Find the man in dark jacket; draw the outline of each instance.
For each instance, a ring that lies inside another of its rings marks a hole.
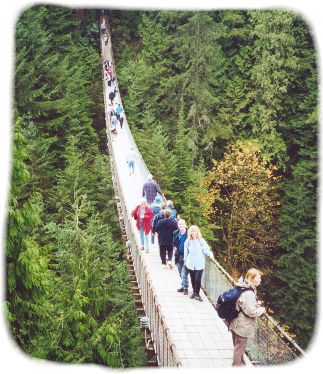
[[[148,175],[148,181],[144,183],[142,191],[142,196],[146,198],[148,203],[148,204],[152,204],[158,192],[161,196],[162,194],[162,193],[159,186],[158,185],[153,179],[152,174]]]
[[[109,99],[111,103],[112,106],[113,104],[113,102],[116,95],[117,90],[115,88],[112,92],[111,90],[109,94]]]
[[[188,294],[188,285],[189,287],[188,276],[189,272],[184,263],[184,244],[187,238],[187,229],[185,221],[181,218],[178,222],[178,230],[174,231],[173,236],[173,243],[174,249],[175,263],[177,266],[182,281],[181,286],[177,291],[182,292],[186,295]]]
[[[157,225],[160,220],[164,218],[164,210],[167,208],[165,203],[162,203],[160,211],[154,216],[152,224],[152,234],[157,233]]]
[[[162,268],[166,268],[168,264],[171,269],[173,266],[171,262],[173,253],[173,233],[177,227],[177,221],[171,217],[171,211],[165,208],[164,213],[164,218],[158,221],[157,225],[156,230],[158,234],[158,239],[160,250],[160,256],[162,263]],[[166,266],[166,252],[168,260]]]

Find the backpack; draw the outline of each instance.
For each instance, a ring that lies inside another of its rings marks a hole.
[[[237,286],[225,292],[219,296],[215,308],[220,318],[225,320],[229,323],[234,319],[238,317],[240,311],[236,310],[236,303],[241,294],[246,291],[251,290],[253,291],[252,288],[246,287],[241,287]]]

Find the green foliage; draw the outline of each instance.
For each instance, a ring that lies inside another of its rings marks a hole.
[[[290,113],[284,115],[289,119],[283,129],[289,154],[289,161],[286,166],[287,171],[285,181],[281,219],[282,223],[280,238],[281,254],[275,258],[275,270],[272,282],[277,287],[270,287],[271,295],[270,301],[274,311],[280,315],[282,320],[289,325],[296,334],[303,347],[308,345],[313,333],[317,316],[314,305],[317,299],[317,209],[318,161],[317,147],[318,113],[317,100],[318,82],[315,51],[313,47],[313,41],[307,26],[302,19],[295,19],[293,33],[298,45],[295,53],[300,62],[295,70],[288,100]]]
[[[216,24],[210,15],[204,12],[197,12],[188,18],[186,23],[178,27],[175,36],[172,40],[177,57],[176,66],[181,72],[180,76],[181,90],[186,107],[186,113],[187,119],[190,124],[188,133],[190,141],[188,144],[192,153],[192,163],[194,164],[196,157],[197,149],[202,146],[207,147],[211,147],[214,141],[218,138],[227,138],[230,134],[230,128],[218,123],[216,110],[213,110],[221,103],[218,91],[223,83],[221,76],[223,71],[223,56],[220,45],[218,41],[223,31],[220,24]]]
[[[102,363],[115,367],[126,367],[135,362],[142,364],[143,357],[137,349],[132,352],[123,350],[122,342],[131,347],[133,343],[139,344],[138,332],[134,329],[126,331],[124,324],[128,326],[128,318],[133,316],[134,305],[130,292],[129,279],[126,268],[118,249],[118,243],[114,243],[108,226],[102,223],[99,217],[91,214],[91,205],[87,200],[86,196],[81,194],[75,185],[70,187],[74,192],[74,196],[71,200],[71,205],[67,209],[64,222],[60,224],[51,223],[47,225],[48,234],[55,248],[57,248],[56,254],[57,268],[59,275],[55,289],[54,299],[57,317],[53,333],[59,332],[48,354],[55,356],[58,361],[73,362],[93,362]]]
[[[86,12],[81,34],[76,31],[78,20],[74,9],[43,5],[30,8],[22,13],[16,24],[16,61],[15,104],[18,119],[15,125],[13,149],[13,168],[8,217],[8,226],[6,246],[7,264],[7,295],[5,304],[7,317],[13,337],[26,353],[39,358],[67,362],[92,362],[117,367],[132,367],[145,365],[145,358],[135,306],[131,294],[129,278],[123,254],[108,157],[99,153],[106,150],[100,57],[95,48],[94,37],[98,40],[98,29],[94,31],[95,11]]]
[[[214,230],[217,226],[213,223],[209,221],[212,213],[212,198],[205,183],[206,171],[202,161],[191,172],[190,182],[184,191],[182,192],[184,196],[183,211],[182,217],[186,220],[189,225],[195,224],[200,227],[203,236],[209,243],[210,241],[212,245],[216,239],[214,234]]]
[[[28,350],[31,338],[31,331],[37,334],[42,328],[42,319],[47,313],[48,297],[52,281],[52,277],[48,270],[48,259],[45,249],[38,246],[37,229],[41,224],[40,215],[42,207],[41,195],[37,193],[28,194],[26,187],[31,177],[26,167],[27,155],[24,149],[26,141],[21,131],[22,120],[18,119],[14,126],[12,176],[9,200],[7,235],[6,245],[7,267],[7,285],[6,306],[8,319],[11,331],[16,341],[23,349]]]
[[[215,253],[224,253],[228,246],[218,227],[233,209],[227,200],[235,193],[239,198],[234,221],[239,230],[231,233],[231,247],[237,254],[229,267],[243,270],[250,265],[274,270],[264,285],[266,301],[275,312],[275,317],[289,326],[303,346],[307,345],[313,332],[316,295],[317,134],[318,128],[316,55],[310,31],[302,18],[288,11],[278,10],[229,10],[206,12],[138,12],[111,10],[112,36],[119,82],[127,117],[144,159],[168,198],[172,199],[183,218],[200,226],[205,238],[215,245]],[[7,316],[14,338],[32,356],[68,362],[97,362],[115,367],[139,366],[144,362],[137,321],[130,295],[127,274],[123,261],[108,159],[99,152],[106,152],[100,60],[95,10],[86,10],[80,34],[77,29],[78,20],[73,9],[41,5],[24,10],[16,23],[16,60],[15,103],[18,119],[15,125],[13,153],[14,158],[9,207],[6,249],[7,259]],[[248,144],[256,138],[260,148],[248,161],[243,151],[239,160],[225,151],[236,144]],[[279,195],[269,182],[274,176],[282,180]]]
[[[145,161],[150,171],[159,184],[166,198],[172,194],[173,182],[173,176],[175,172],[175,158],[172,150],[169,149],[169,142],[167,136],[160,125],[154,126],[151,124],[146,127],[136,135],[136,140],[140,136],[140,141],[137,140],[141,153],[147,155]]]
[[[178,121],[177,122],[177,131],[175,137],[175,141],[174,152],[175,162],[173,182],[173,198],[176,203],[176,208],[180,214],[183,210],[183,206],[186,200],[185,195],[185,191],[187,187],[190,183],[192,178],[191,165],[191,160],[190,151],[187,145],[187,136],[185,127],[186,123],[184,116],[184,112],[183,101],[181,104]]]
[[[309,313],[300,313],[284,290],[292,288],[288,284],[298,284],[291,296],[298,301],[298,308],[304,308],[312,299],[310,311],[316,300],[315,282],[316,278],[316,182],[318,117],[317,110],[317,59],[310,30],[301,17],[289,11],[277,9],[273,10],[224,10],[212,12],[140,12],[131,29],[131,43],[119,49],[123,42],[120,33],[115,36],[119,82],[129,122],[148,166],[158,169],[152,161],[157,148],[147,147],[155,126],[164,134],[166,142],[158,141],[174,155],[175,169],[164,170],[158,181],[171,180],[170,196],[183,217],[191,223],[198,223],[211,241],[219,234],[215,224],[225,218],[220,212],[217,216],[206,208],[209,198],[204,182],[206,172],[212,168],[212,158],[218,163],[224,162],[225,150],[236,142],[258,139],[262,161],[260,170],[275,170],[275,176],[281,179],[280,189],[274,200],[279,206],[270,206],[267,213],[271,216],[271,209],[275,209],[273,225],[258,226],[258,250],[266,256],[261,259],[251,256],[243,266],[240,260],[246,257],[239,243],[236,248],[240,251],[238,268],[257,264],[274,270],[263,286],[266,301],[275,311],[275,316],[298,333],[296,338],[306,346],[313,331],[313,318],[309,318]],[[305,287],[300,286],[300,272],[306,271]],[[223,251],[223,241],[220,235],[215,252]],[[120,24],[119,14],[114,13],[114,23]],[[245,220],[257,221],[249,212]],[[214,173],[213,181],[218,184],[219,176]],[[247,230],[244,240],[252,237]],[[238,213],[242,214],[245,208],[241,208]],[[249,204],[247,195],[244,201]],[[199,159],[201,164],[195,167]]]

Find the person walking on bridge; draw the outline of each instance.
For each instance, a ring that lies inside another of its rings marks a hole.
[[[192,225],[188,230],[188,237],[184,245],[184,265],[188,268],[190,275],[193,291],[193,292],[190,298],[195,299],[199,301],[203,301],[200,295],[201,282],[203,271],[205,267],[205,256],[207,255],[214,258],[214,256],[207,243],[202,237],[200,230],[196,225]]]
[[[158,240],[160,251],[160,256],[162,263],[162,268],[165,268],[168,264],[169,269],[173,267],[172,263],[173,247],[173,233],[177,227],[177,221],[171,217],[171,212],[169,209],[165,209],[164,214],[164,218],[160,220],[157,225],[156,230],[158,234]],[[166,264],[166,253],[167,255],[167,265]]]
[[[166,204],[167,206],[167,210],[168,208],[171,212],[171,216],[176,219],[177,217],[177,212],[175,208],[174,209],[174,205],[172,201],[173,200],[167,200]]]
[[[162,193],[159,186],[153,179],[153,178],[151,174],[149,174],[148,177],[148,181],[144,183],[142,191],[142,196],[146,198],[149,205],[152,204],[157,194],[163,195],[162,194]]]
[[[181,287],[176,291],[183,292],[184,296],[188,294],[188,289],[189,285],[188,278],[188,273],[189,273],[187,268],[184,264],[184,245],[187,238],[187,227],[184,219],[180,219],[178,222],[178,229],[174,231],[173,236],[174,255],[175,259],[175,263],[178,269],[181,279]]]
[[[140,235],[141,246],[141,250],[145,249],[148,254],[150,246],[150,242],[151,222],[153,217],[153,213],[147,204],[147,200],[144,198],[142,198],[139,205],[133,210],[131,214],[136,221],[136,225]]]
[[[117,90],[115,89],[109,92],[109,96],[108,96],[112,106],[113,104],[113,102],[116,95]]]
[[[122,107],[121,107],[120,103],[116,103],[115,111],[117,119],[118,119],[118,120],[120,124],[120,116],[123,111]]]
[[[160,211],[154,216],[152,224],[152,235],[156,236],[157,234],[157,225],[160,220],[164,218],[164,212],[167,207],[165,202],[162,202],[161,205]],[[155,199],[159,197],[161,198],[160,194],[155,197]]]
[[[248,338],[253,336],[255,332],[256,319],[265,312],[265,308],[258,305],[256,295],[257,293],[256,288],[260,285],[262,273],[256,269],[252,268],[247,271],[244,280],[239,281],[237,286],[251,289],[241,293],[241,294],[236,303],[236,307],[237,311],[240,311],[237,318],[233,319],[229,325],[229,330],[231,331],[234,348],[233,359],[232,366],[245,366],[244,355],[247,345]]]
[[[134,174],[135,166],[135,160],[137,156],[132,147],[130,150],[130,151],[127,156],[126,161],[128,165],[129,169],[129,175],[133,175]]]
[[[162,197],[160,195],[156,195],[156,196],[151,206],[151,208],[154,214],[154,217],[152,223],[152,231],[151,240],[153,246],[154,244],[155,231],[153,231],[155,217],[158,215],[161,210],[162,201]],[[155,229],[157,225],[157,223],[156,222]]]

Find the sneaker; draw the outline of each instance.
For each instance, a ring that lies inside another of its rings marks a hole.
[[[179,292],[183,292],[185,290],[182,288],[180,288],[176,291]]]
[[[203,301],[200,295],[196,295],[195,298],[197,300],[201,302]]]
[[[172,265],[171,261],[168,261],[167,264],[170,269],[174,268],[173,267],[173,263]]]
[[[196,298],[195,297],[195,294],[194,291],[190,297],[192,299]]]
[[[164,264],[162,264],[162,269],[166,269],[167,266]]]
[[[188,295],[188,289],[184,289],[183,292],[184,295]]]

